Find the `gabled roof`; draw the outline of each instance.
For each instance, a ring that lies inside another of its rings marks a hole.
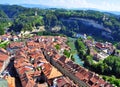
[[[48,75],[48,79],[51,79],[56,78],[62,76],[63,76],[61,72],[59,71],[54,67],[53,66],[49,76]]]
[[[1,52],[0,53],[0,61],[3,62],[9,58],[9,56],[8,55]]]

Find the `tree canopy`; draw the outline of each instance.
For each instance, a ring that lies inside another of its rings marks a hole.
[[[115,40],[120,40],[120,17],[115,15],[110,15],[112,14],[97,11],[89,10],[74,10],[56,9],[46,9],[30,8],[26,8],[21,6],[13,5],[0,5],[0,17],[2,18],[6,18],[5,20],[1,19],[0,22],[2,21],[2,22],[4,26],[3,28],[6,27],[8,21],[8,19],[10,23],[11,21],[11,25],[7,27],[16,32],[19,31],[31,31],[34,27],[43,26],[41,25],[45,26],[46,31],[51,31],[53,27],[58,26],[62,27],[61,28],[58,32],[64,34],[68,36],[72,36],[76,33],[85,33],[95,35],[97,38],[97,36],[101,36],[101,33],[104,31],[111,34],[111,35],[114,39]],[[90,25],[93,24],[95,25]],[[99,29],[100,28],[102,29]]]

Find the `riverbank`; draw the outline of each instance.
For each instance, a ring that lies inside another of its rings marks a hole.
[[[70,46],[71,50],[72,55],[73,53],[73,58],[75,59],[75,63],[80,65],[83,66],[84,62],[85,61],[82,61],[80,57],[78,55],[77,48],[76,50],[75,41],[78,39],[69,37],[68,38],[67,44]]]

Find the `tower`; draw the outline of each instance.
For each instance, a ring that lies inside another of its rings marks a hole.
[[[37,11],[35,11],[35,16],[37,16]]]

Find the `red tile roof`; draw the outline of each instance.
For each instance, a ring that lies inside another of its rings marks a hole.
[[[22,42],[14,42],[9,44],[9,48],[17,48],[15,47],[19,48],[24,47],[24,43]]]
[[[0,53],[0,61],[3,62],[9,58],[9,56],[8,55],[1,52]]]
[[[61,57],[54,48],[53,42],[54,44],[58,44],[62,45],[60,46],[69,50],[69,48],[65,43],[67,39],[64,37],[51,37],[47,38],[46,36],[41,36],[43,37],[39,37],[33,38],[34,40],[38,38],[41,39],[41,42],[28,41],[26,44],[25,48],[19,48],[18,52],[16,52],[15,60],[14,64],[17,71],[20,76],[22,83],[22,84],[24,87],[28,87],[32,86],[32,83],[34,86],[35,81],[33,81],[33,77],[36,76],[40,75],[41,69],[40,71],[36,69],[39,65],[39,64],[43,62],[43,64],[39,66],[43,69],[42,70],[46,77],[49,77],[51,73],[52,69],[52,65],[46,61],[41,50],[39,49],[43,46],[48,54],[49,56],[53,57],[53,61],[54,61],[61,65],[62,68],[67,70],[72,74],[79,79],[83,81],[91,86],[96,87],[100,86],[101,82],[102,84],[106,84],[106,87],[109,85],[103,80],[98,77],[100,76],[96,76],[95,73],[91,72],[80,66],[76,64],[72,61],[71,60],[66,58],[67,57]],[[63,79],[61,82],[61,78],[59,81],[58,79],[59,86],[57,87],[61,87],[61,85],[65,85],[62,83],[66,82],[68,84],[70,83],[66,81],[68,80]],[[20,44],[18,43],[16,45],[14,42],[13,46],[12,44],[9,46],[14,47],[21,47]],[[31,64],[30,58],[34,58],[35,60],[34,64]],[[55,39],[54,40],[54,41],[51,40]],[[22,44],[23,46],[25,45],[23,44]],[[36,70],[38,71],[35,71]],[[99,83],[96,83],[97,82]]]

